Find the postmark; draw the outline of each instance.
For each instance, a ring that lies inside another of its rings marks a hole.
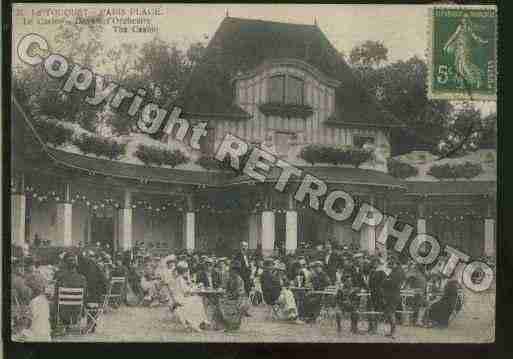
[[[495,101],[497,96],[497,11],[495,7],[490,6],[444,7],[434,7],[429,10],[428,55],[429,73],[428,80],[428,95],[431,99]]]

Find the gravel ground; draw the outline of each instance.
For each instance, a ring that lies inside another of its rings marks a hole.
[[[56,338],[55,341],[60,342],[72,341],[77,342],[451,342],[484,343],[493,341],[495,321],[495,293],[478,294],[467,292],[464,309],[450,324],[449,329],[433,329],[404,326],[398,326],[396,339],[392,339],[382,336],[388,328],[383,323],[379,327],[379,335],[370,335],[365,334],[355,335],[349,334],[349,321],[344,321],[342,333],[337,334],[334,323],[313,324],[295,324],[273,321],[268,318],[268,310],[264,307],[252,307],[251,311],[252,317],[245,319],[239,332],[229,333],[210,331],[206,331],[202,333],[189,333],[173,320],[167,307],[148,308],[144,307],[122,307],[105,315],[103,325],[96,333],[80,336],[71,336]],[[366,323],[361,323],[359,328],[366,329]]]

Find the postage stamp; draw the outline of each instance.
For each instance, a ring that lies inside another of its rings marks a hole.
[[[495,7],[473,7],[434,7],[429,11],[428,55],[430,72],[428,78],[429,97],[433,99],[462,100],[495,100],[497,91],[497,12]]]

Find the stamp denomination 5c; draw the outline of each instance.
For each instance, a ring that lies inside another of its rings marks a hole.
[[[430,10],[428,45],[429,72],[428,81],[429,97],[433,99],[464,100],[496,100],[497,86],[497,53],[496,49],[497,39],[497,12],[495,7],[473,7],[435,7]]]

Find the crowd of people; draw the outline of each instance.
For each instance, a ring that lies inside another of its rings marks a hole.
[[[267,305],[274,319],[299,324],[316,322],[323,308],[329,306],[335,309],[337,329],[341,330],[341,319],[349,317],[351,334],[360,334],[358,322],[363,319],[368,320],[368,333],[377,334],[378,322],[383,318],[389,328],[387,335],[394,336],[402,304],[401,290],[412,289],[415,294],[408,299],[413,313],[412,320],[415,325],[447,327],[452,313],[460,307],[457,281],[445,279],[440,273],[441,266],[429,268],[413,263],[402,263],[399,258],[390,254],[386,258],[350,249],[344,246],[335,247],[329,242],[307,255],[291,254],[272,257],[264,257],[249,251],[248,243],[242,242],[238,252],[228,257],[217,257],[210,253],[168,253],[162,256],[151,255],[139,242],[132,251],[112,253],[111,248],[97,244],[90,248],[80,248],[76,251],[61,252],[57,263],[38,265],[38,257],[13,258],[12,295],[15,306],[13,324],[14,331],[28,340],[48,340],[59,331],[59,323],[66,325],[84,314],[71,311],[57,312],[58,288],[84,288],[84,303],[103,303],[112,277],[126,278],[120,300],[109,305],[149,306],[167,306],[178,322],[191,331],[217,330],[234,331],[239,330],[243,318],[252,316],[252,306]],[[429,293],[440,292],[439,296],[432,300]]]

